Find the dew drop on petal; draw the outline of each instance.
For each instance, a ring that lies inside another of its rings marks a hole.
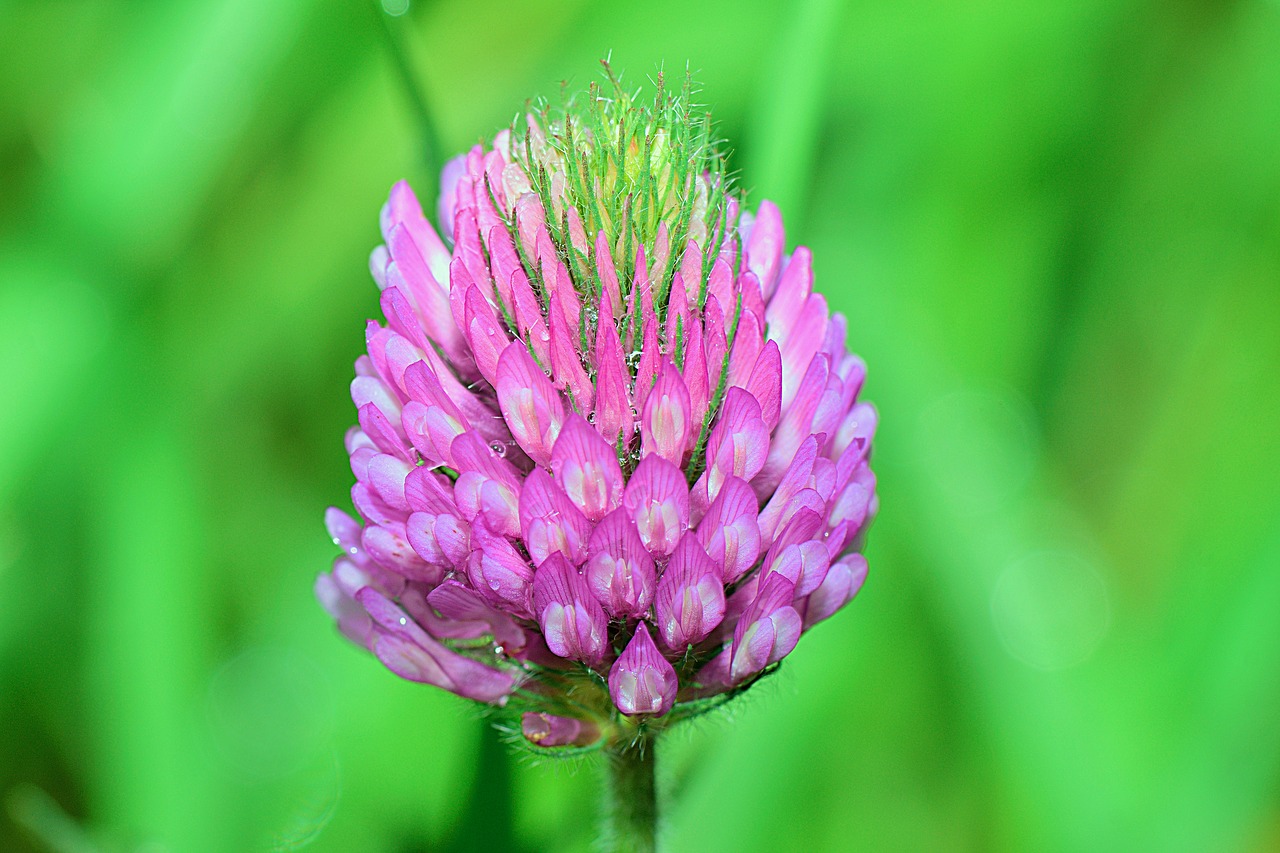
[[[398,621],[399,625],[403,626],[407,626],[407,621],[406,617],[401,616],[403,617],[399,617]]]
[[[499,441],[492,441],[489,446],[491,451],[496,455],[500,457],[504,457],[507,449],[506,444]]]

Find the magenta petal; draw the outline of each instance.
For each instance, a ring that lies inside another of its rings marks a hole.
[[[399,606],[432,637],[438,640],[453,639],[478,639],[490,633],[490,628],[484,621],[471,619],[459,619],[440,614],[428,603],[426,593],[421,585],[414,584],[403,590],[399,597]]]
[[[586,559],[586,544],[591,531],[591,524],[544,469],[534,469],[526,479],[520,495],[519,510],[520,525],[526,547],[535,564],[540,564],[552,554],[559,553],[576,566]]]
[[[782,406],[784,411],[794,398],[811,361],[819,351],[826,333],[829,317],[826,301],[822,294],[813,294],[807,299],[794,327],[788,330],[785,342],[779,342],[782,361]],[[770,326],[770,337],[775,338],[775,330]]]
[[[781,355],[777,346],[773,341],[768,341],[763,346],[749,376],[745,387],[760,403],[762,417],[767,428],[772,431],[779,421],[781,409],[783,368]]]
[[[465,298],[465,322],[464,331],[468,342],[475,357],[477,367],[483,377],[491,384],[495,384],[499,358],[508,345],[509,339],[495,315],[492,307],[485,299],[477,286],[472,285],[467,292]]]
[[[760,554],[761,544],[755,493],[745,481],[730,476],[725,482],[698,528],[699,541],[703,544],[712,560],[721,568],[723,581],[730,584],[746,573],[755,563]]]
[[[550,360],[556,386],[566,391],[577,409],[584,412],[592,410],[594,389],[583,366],[577,345],[578,328],[569,324],[562,299],[553,299],[550,312]]]
[[[800,508],[782,530],[776,539],[772,541],[764,561],[766,573],[787,549],[815,539],[819,536],[823,526],[821,514],[807,508]],[[793,577],[792,581],[797,581],[798,577]]]
[[[393,524],[401,522],[405,516],[403,512],[394,509],[386,504],[367,483],[357,482],[351,490],[352,501],[357,511],[366,522],[378,524]]]
[[[560,554],[555,553],[540,565],[534,577],[533,588],[534,613],[541,627],[548,647],[560,657],[582,661],[590,666],[596,666],[603,662],[607,648],[608,620],[583,578]]]
[[[351,382],[351,396],[358,410],[367,405],[372,405],[381,412],[388,422],[394,425],[399,423],[401,414],[401,404],[394,394],[389,390],[386,384],[377,377],[365,376],[358,376]]]
[[[531,458],[540,465],[549,465],[551,456],[551,449],[560,430],[565,416],[564,405],[560,395],[547,377],[532,359],[523,343],[514,341],[503,352],[499,361],[496,389],[501,410],[514,438]]]
[[[453,516],[446,514],[435,515],[425,512],[414,512],[405,523],[406,539],[415,552],[428,564],[453,568],[460,564],[456,550],[448,547],[448,537],[454,534],[460,521]]]
[[[443,168],[440,181],[440,194],[437,212],[447,238],[454,239],[453,226],[458,205],[457,200],[458,185],[459,181],[465,174],[466,170],[465,163],[466,155],[458,155],[447,162]]]
[[[707,360],[704,336],[696,320],[687,344],[682,371],[683,378],[691,400],[691,432],[688,442],[690,450],[697,437],[708,411],[712,389],[709,384]]]
[[[804,247],[798,247],[787,262],[780,277],[776,291],[768,303],[765,316],[766,322],[771,331],[776,330],[780,346],[787,341],[796,329],[800,316],[812,291],[813,276],[811,251]]]
[[[398,675],[409,680],[439,686],[460,696],[491,704],[502,705],[515,686],[515,678],[512,674],[493,669],[452,651],[438,642],[430,639],[426,643],[414,642],[398,634],[382,633],[375,642],[374,651],[381,662]]]
[[[688,308],[686,291],[680,273],[677,273],[673,282],[666,312],[666,318],[664,331],[668,352],[675,352],[678,344],[680,349],[685,349],[690,331],[690,316]]]
[[[844,606],[856,596],[865,581],[867,573],[867,561],[861,554],[851,554],[832,565],[821,585],[809,595],[804,610],[804,626],[806,630],[815,624],[828,618]]]
[[[760,282],[764,297],[767,301],[773,294],[784,248],[785,237],[780,213],[776,205],[769,201],[763,201],[760,206],[743,250],[746,265]]]
[[[342,554],[316,583],[316,594],[344,631],[405,677],[486,701],[503,702],[524,672],[557,671],[576,685],[566,697],[554,677],[536,684],[521,727],[528,742],[553,747],[598,741],[607,710],[585,693],[606,674],[611,701],[623,715],[665,715],[678,699],[699,699],[745,684],[792,649],[801,632],[847,603],[866,576],[860,550],[879,503],[868,459],[878,417],[859,399],[867,368],[847,347],[848,325],[813,288],[813,257],[803,246],[787,256],[781,214],[771,202],[745,213],[716,163],[675,176],[642,173],[688,144],[666,121],[633,104],[644,139],[659,140],[658,160],[632,163],[636,140],[613,134],[617,103],[605,100],[601,126],[545,127],[545,114],[525,116],[528,134],[505,131],[449,163],[441,180],[440,223],[433,228],[408,183],[392,186],[379,221],[384,243],[368,257],[384,319],[368,320],[351,390],[357,424],[346,433],[355,518],[331,509],[326,524]],[[620,167],[659,197],[621,186]],[[606,154],[597,145],[627,142]]]
[[[657,581],[655,563],[643,543],[630,516],[624,508],[610,513],[596,526],[591,535],[588,548],[589,558],[584,568],[584,575],[592,592],[610,616],[617,618],[640,618],[646,614],[652,602]]]
[[[358,413],[360,428],[381,452],[394,455],[406,461],[409,457],[402,434],[376,406],[371,403],[360,407]]]
[[[602,307],[609,310],[601,310],[602,328],[605,324],[603,320],[615,321],[622,306],[621,293],[615,265],[605,232],[601,230],[596,238],[595,245],[597,268],[600,277],[602,292]]]
[[[624,359],[621,342],[612,322],[601,322],[597,335],[596,350],[595,426],[605,440],[612,445],[621,433],[629,440],[634,430],[635,419],[630,410],[630,399],[627,389],[629,372]]]
[[[367,647],[373,639],[371,635],[372,623],[370,617],[356,601],[342,590],[330,574],[320,574],[316,579],[314,586],[314,593],[324,609],[338,624],[339,630],[349,639],[358,644]]]
[[[329,507],[325,513],[325,525],[334,544],[339,546],[346,553],[353,555],[358,554],[362,530],[361,525],[344,512],[336,507]]]
[[[729,367],[728,382],[729,386],[747,387],[751,376],[765,343],[763,335],[763,321],[750,311],[742,310],[738,320],[738,324],[729,356]],[[779,367],[778,396],[780,401],[780,365]],[[728,303],[730,312],[734,310],[733,303]]]
[[[858,403],[850,408],[837,430],[832,445],[832,458],[841,459],[845,453],[853,453],[852,460],[861,461],[867,455],[878,421],[878,414],[873,406],[867,403]]]
[[[371,588],[366,588],[357,593],[357,599],[373,619],[379,630],[374,649],[376,655],[390,669],[406,679],[436,685],[462,696],[489,703],[502,704],[515,686],[515,676],[492,668],[452,651],[430,636],[402,610]]]
[[[690,514],[689,490],[683,472],[676,466],[659,455],[651,455],[642,459],[633,473],[624,493],[624,506],[636,524],[639,535],[646,548],[655,556],[666,556],[672,552],[689,524]]]
[[[530,591],[533,578],[533,570],[524,559],[504,537],[480,525],[472,530],[472,542],[474,549],[467,560],[467,575],[473,586],[490,604],[523,618],[529,618],[532,614],[530,607]]]
[[[642,455],[655,454],[678,466],[682,464],[684,455],[689,445],[694,425],[692,404],[688,388],[674,364],[669,359],[664,361],[657,380],[645,401],[641,419]]]
[[[463,413],[452,398],[446,393],[434,368],[425,360],[420,360],[406,367],[404,374],[404,383],[410,398],[430,407],[440,407],[453,420],[465,425],[466,419]]]
[[[457,510],[452,494],[452,489],[447,478],[420,465],[409,473],[405,481],[405,496],[412,510],[436,514],[456,514]]]
[[[720,624],[725,612],[725,600],[720,571],[697,542],[695,534],[690,533],[682,538],[659,582],[655,596],[655,616],[658,630],[668,649],[679,652],[703,639]]]
[[[611,669],[608,680],[611,697],[618,710],[626,715],[644,714],[658,716],[666,714],[673,707],[678,687],[678,679],[674,668],[661,654],[654,643],[644,622],[640,622],[626,648]]]
[[[794,594],[794,585],[784,577],[775,573],[763,581],[754,600],[740,619],[735,630],[731,663],[731,680],[736,683],[790,653],[798,642],[802,626],[800,615],[791,605]]]
[[[636,369],[633,400],[636,407],[643,407],[656,380],[663,358],[659,342],[657,317],[644,313],[639,364]],[[632,326],[628,324],[628,332]]]
[[[470,521],[482,516],[490,530],[511,537],[519,536],[521,528],[519,516],[520,478],[514,468],[475,432],[470,432],[455,438],[451,446],[452,456],[459,472],[453,491],[461,516]],[[502,445],[496,446],[506,451]]]
[[[453,620],[484,622],[498,644],[508,652],[517,652],[524,648],[526,641],[524,631],[505,613],[492,607],[475,591],[456,581],[447,580],[428,593],[427,600],[441,615]]]
[[[726,392],[720,416],[708,439],[706,455],[708,496],[713,500],[727,477],[734,477],[749,481],[761,470],[767,458],[770,441],[758,401],[744,389],[733,387]]]
[[[407,540],[404,527],[370,525],[365,527],[362,539],[362,549],[372,557],[375,562],[387,569],[410,579],[423,581],[429,583],[439,583],[443,573],[440,567],[425,562],[415,551]]]
[[[728,344],[725,329],[725,321],[720,301],[713,295],[709,294],[704,309],[704,332],[708,381],[708,387],[713,390],[718,388],[721,377],[727,365],[725,364]]]
[[[765,469],[752,484],[758,494],[767,487],[772,496],[760,514],[760,528],[765,542],[771,542],[782,525],[784,515],[793,515],[796,510],[795,497],[801,490],[807,488],[817,458],[818,442],[817,437],[809,436],[799,446],[788,459],[789,465],[783,475],[770,474],[768,464]],[[772,486],[761,481],[766,475],[772,479]]]
[[[401,458],[387,454],[378,454],[371,458],[368,465],[369,484],[387,505],[401,511],[407,511],[409,507],[405,493],[405,480],[413,467]]]
[[[861,529],[869,517],[873,515],[876,507],[876,476],[864,462],[854,471],[849,483],[833,503],[829,518],[831,524],[847,523],[853,532]]]
[[[621,504],[624,486],[624,479],[615,451],[587,421],[577,414],[569,414],[554,446],[551,464],[557,482],[567,495],[589,520],[596,521]]]
[[[798,597],[807,595],[815,590],[824,580],[828,572],[830,555],[825,545],[819,540],[810,540],[802,543],[790,545],[778,553],[777,557],[767,566],[765,577],[766,581],[774,575],[784,576],[794,587],[794,595]]]

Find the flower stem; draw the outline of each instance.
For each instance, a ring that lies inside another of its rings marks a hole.
[[[642,734],[634,740],[611,748],[607,754],[610,780],[608,810],[610,849],[616,853],[653,853],[656,849],[656,839],[658,814],[655,778],[656,756],[656,737]]]

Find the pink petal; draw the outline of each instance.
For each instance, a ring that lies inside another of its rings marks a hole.
[[[499,361],[496,388],[498,400],[505,420],[514,438],[536,464],[545,465],[550,463],[551,449],[562,426],[565,414],[562,398],[545,374],[534,362],[522,342],[514,342],[507,346]]]
[[[761,470],[767,457],[770,443],[769,432],[765,425],[758,402],[749,392],[737,387],[727,389],[719,418],[708,439],[706,454],[708,496],[713,499],[728,476],[750,481]]]
[[[542,628],[544,638],[552,652],[564,658],[580,660],[592,667],[603,662],[607,650],[608,619],[577,571],[560,554],[554,554],[539,566],[534,578],[533,591],[534,613]]]
[[[679,466],[689,445],[693,428],[693,414],[689,392],[675,365],[667,358],[663,363],[658,379],[645,401],[641,418],[642,456],[655,454]]]
[[[583,412],[592,411],[593,389],[580,357],[578,347],[579,330],[576,325],[570,326],[561,299],[553,299],[551,304],[550,347],[551,364],[556,386],[568,392],[576,410]]]
[[[700,641],[719,625],[725,614],[725,602],[723,586],[719,570],[698,543],[694,533],[681,538],[668,566],[660,578],[655,595],[655,614],[658,630],[666,646],[674,652],[679,652]]]
[[[516,685],[512,674],[493,669],[452,651],[431,637],[402,610],[371,588],[366,588],[357,593],[357,599],[376,623],[378,632],[374,650],[379,659],[390,669],[406,679],[436,685],[465,697],[488,703],[502,704]]]
[[[643,458],[633,473],[624,493],[624,507],[635,522],[641,539],[647,549],[655,556],[666,556],[672,552],[689,524],[690,501],[688,488],[683,472],[673,464],[659,455],[651,455]]]
[[[544,469],[536,468],[526,477],[520,494],[519,509],[520,524],[525,545],[534,563],[539,565],[554,553],[559,553],[574,565],[581,564],[586,558],[586,544],[591,531],[591,524]]]
[[[509,652],[516,652],[524,648],[526,641],[525,633],[508,615],[490,606],[473,590],[456,581],[447,580],[428,593],[427,601],[446,618],[462,621],[475,621],[484,623],[496,642]]]
[[[568,496],[591,522],[598,521],[608,512],[621,504],[625,482],[615,451],[587,421],[577,414],[569,414],[554,446],[551,461],[551,466],[557,482]]]
[[[592,592],[610,616],[617,618],[639,618],[644,616],[652,602],[657,581],[655,564],[625,509],[618,509],[606,516],[596,527],[590,536],[588,550],[590,557],[584,568],[584,575]]]
[[[532,616],[529,602],[530,588],[533,577],[533,570],[508,541],[505,537],[487,530],[482,524],[472,530],[473,550],[467,562],[467,575],[475,589],[490,603],[519,617],[528,618]]]
[[[731,476],[725,482],[698,528],[699,540],[720,569],[725,583],[732,583],[745,574],[755,563],[760,554],[761,544],[755,493],[746,482]]]
[[[642,714],[661,716],[670,711],[674,704],[679,684],[675,670],[661,654],[654,643],[645,623],[641,621],[623,653],[611,669],[608,680],[611,696],[617,709],[628,716]]]
[[[772,202],[764,201],[759,207],[754,224],[743,248],[745,264],[760,282],[763,295],[767,301],[774,291],[784,248],[784,235],[781,215],[777,207]]]

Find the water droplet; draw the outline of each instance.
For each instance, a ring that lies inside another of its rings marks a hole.
[[[407,618],[402,616],[398,620],[399,625],[404,626],[408,625],[407,624]]]
[[[495,592],[499,590],[499,584],[497,580],[490,580],[488,583],[489,588]]]
[[[593,411],[587,415],[586,419],[589,424],[595,424],[596,420],[596,413]],[[335,538],[335,543],[337,541]]]
[[[637,419],[633,424],[633,430],[637,432],[641,431],[641,422]]]
[[[630,412],[633,418],[639,418],[639,412],[636,406],[632,405],[630,408]]]
[[[496,645],[494,650],[496,655],[504,655],[505,651],[504,647],[500,644]]]
[[[507,449],[507,447],[505,443],[498,441],[492,441],[489,446],[491,451],[499,457],[504,457]]]
[[[349,552],[353,555],[357,555],[358,553],[358,549],[356,546],[352,546],[349,550]]]
[[[336,537],[332,537],[332,543],[341,547],[341,542],[339,538],[335,536]]]
[[[550,341],[550,335],[549,330],[544,327],[540,330],[539,335],[540,340],[544,342]]]

